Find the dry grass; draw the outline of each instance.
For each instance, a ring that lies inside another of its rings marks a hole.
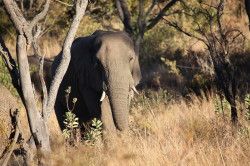
[[[233,129],[230,124],[228,118],[223,118],[215,113],[214,108],[213,100],[200,102],[197,98],[193,97],[194,102],[188,104],[182,101],[178,102],[170,102],[166,104],[162,102],[158,105],[147,102],[139,104],[131,110],[131,114],[130,118],[131,124],[129,133],[121,135],[113,143],[106,147],[99,143],[94,146],[89,146],[80,144],[76,147],[66,147],[62,144],[54,144],[54,153],[46,159],[49,165],[250,165],[250,139],[249,134],[250,126],[248,122],[241,119],[241,126],[237,129]]]

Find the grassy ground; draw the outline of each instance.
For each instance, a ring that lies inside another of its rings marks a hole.
[[[246,121],[242,113],[240,116],[240,124],[238,128],[232,128],[227,112],[223,115],[215,111],[214,100],[211,96],[209,100],[200,100],[194,96],[191,97],[193,102],[188,103],[181,99],[178,101],[172,101],[168,95],[161,95],[164,93],[154,93],[153,97],[150,98],[145,94],[135,100],[130,116],[130,128],[129,133],[120,135],[118,139],[107,147],[98,142],[93,146],[91,146],[80,143],[75,147],[66,147],[62,144],[57,143],[53,145],[54,153],[47,158],[48,165],[250,165],[250,122]]]

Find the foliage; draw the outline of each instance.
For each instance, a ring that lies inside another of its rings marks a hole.
[[[2,57],[1,56],[0,54],[0,84],[4,86],[8,89],[9,89],[12,94],[17,97],[19,96],[16,90],[12,84],[12,82],[11,77],[7,68],[5,65],[5,64]]]
[[[161,103],[167,104],[171,101],[173,97],[168,91],[163,89],[159,89],[158,91],[149,90],[145,90],[138,96],[133,99],[131,103],[131,107],[134,108],[142,107],[143,108],[146,110],[148,110],[153,109],[151,108],[157,106]]]
[[[91,122],[91,126],[86,126],[85,124],[85,129],[87,130],[84,134],[83,140],[84,138],[85,143],[92,145],[94,145],[96,141],[100,140],[102,135],[102,128],[103,124],[100,119],[99,121],[97,118],[94,118]]]
[[[67,111],[65,115],[65,119],[63,123],[64,123],[65,127],[64,131],[63,129],[63,134],[66,139],[69,140],[73,138],[75,130],[76,129],[79,127],[78,119],[75,114],[70,111]]]
[[[68,109],[65,114],[65,120],[63,122],[65,126],[65,129],[63,131],[63,135],[67,141],[71,144],[74,144],[74,141],[79,138],[77,138],[77,135],[79,131],[79,118],[73,113],[75,105],[77,101],[76,97],[75,99],[74,97],[72,101],[73,105],[73,107],[71,110],[68,105],[69,103],[69,96],[71,92],[71,87],[68,87],[65,91],[66,93],[65,98],[66,96],[67,109]]]
[[[214,103],[215,111],[216,114],[223,114],[224,116],[226,109],[227,111],[230,110],[230,105],[228,101],[222,96],[216,95],[214,99]]]
[[[246,112],[245,116],[247,120],[250,120],[250,94],[247,94],[245,97],[244,101],[245,101]]]

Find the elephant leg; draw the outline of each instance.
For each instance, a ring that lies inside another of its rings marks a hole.
[[[116,128],[114,122],[112,113],[108,97],[107,95],[103,101],[102,100],[101,107],[101,118],[103,125],[103,138],[104,140],[110,142],[108,141],[112,141],[112,137],[113,139],[116,135]]]

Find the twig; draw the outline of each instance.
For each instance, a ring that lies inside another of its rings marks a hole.
[[[43,94],[43,98],[42,111],[43,117],[46,119],[45,117],[47,117],[47,110],[46,110],[48,98],[48,93],[44,78],[43,72],[44,62],[44,53],[40,61],[39,74],[40,79],[42,87]]]
[[[69,7],[73,7],[73,4],[71,4],[58,0],[53,0],[61,4]]]

